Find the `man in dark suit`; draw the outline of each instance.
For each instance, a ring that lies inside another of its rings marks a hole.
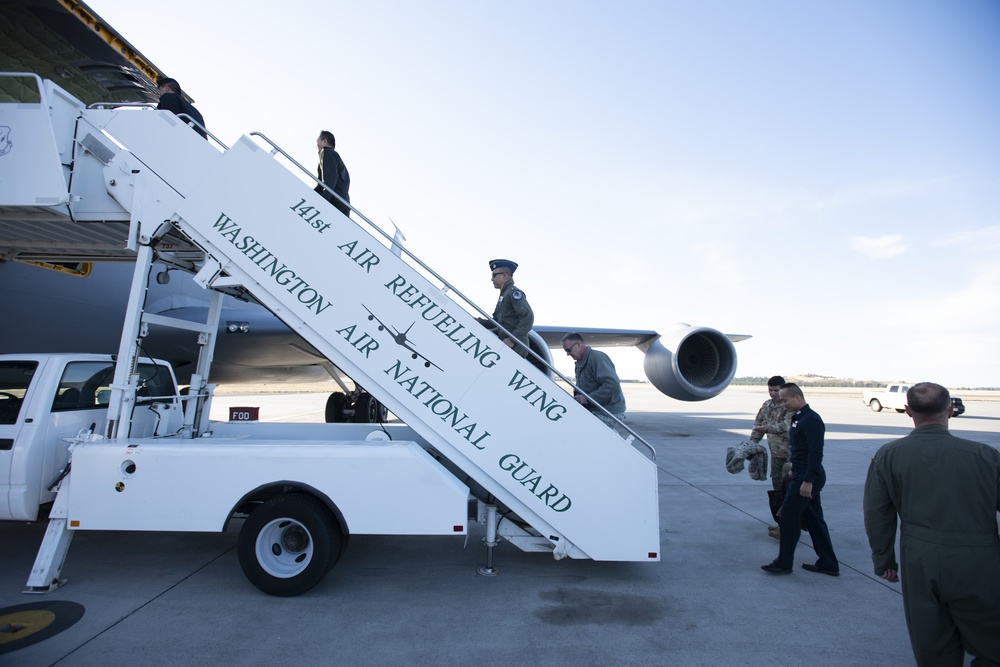
[[[204,129],[205,123],[202,115],[193,105],[183,98],[183,94],[180,85],[174,78],[162,78],[157,81],[160,98],[157,109],[170,111],[176,114],[186,114],[198,124],[192,126],[202,137],[207,139],[207,134]]]
[[[801,389],[795,383],[786,383],[779,388],[779,400],[787,409],[791,417],[789,433],[792,480],[787,489],[780,516],[780,545],[778,559],[760,567],[770,574],[788,574],[792,572],[794,552],[801,534],[801,520],[806,524],[818,559],[815,564],[802,563],[803,570],[839,577],[839,562],[833,549],[827,525],[823,516],[820,493],[826,481],[826,474],[822,464],[825,430],[825,425],[820,416],[807,405]]]
[[[320,185],[316,186],[315,191],[319,193],[345,215],[349,217],[351,210],[348,205],[350,201],[349,193],[350,177],[347,169],[342,159],[335,149],[336,141],[334,135],[328,131],[322,131],[317,139],[317,150],[319,154],[318,176],[319,180],[340,197],[340,200]]]
[[[876,574],[893,583],[902,580],[903,604],[912,647],[918,665],[963,665],[965,651],[977,657],[971,664],[1000,664],[1000,540],[996,515],[1000,508],[1000,453],[994,447],[950,435],[947,425],[954,408],[947,388],[926,382],[913,385],[907,392],[906,411],[916,426],[910,435],[880,447],[871,461],[865,485],[864,519]],[[895,557],[897,514],[900,522],[900,564]]]

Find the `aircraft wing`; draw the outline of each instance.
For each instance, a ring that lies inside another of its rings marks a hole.
[[[659,335],[656,331],[648,330],[608,329],[577,327],[533,326],[533,330],[538,333],[548,346],[553,348],[559,347],[562,339],[565,335],[574,332],[582,335],[588,345],[595,347],[623,347],[640,346],[656,339]]]
[[[0,55],[0,72],[32,72],[53,81],[87,105],[98,102],[157,102],[159,95],[154,81],[165,75],[83,2],[59,2],[55,0],[0,0],[0,22],[4,27],[4,46]],[[0,100],[21,100],[25,91],[32,89],[22,79],[0,77]]]
[[[532,329],[538,333],[548,346],[553,348],[559,347],[562,339],[568,333],[579,333],[584,338],[588,345],[595,347],[644,347],[661,336],[658,332],[650,330],[593,328],[581,327],[536,326]],[[724,334],[733,343],[751,338],[751,335],[735,334]]]

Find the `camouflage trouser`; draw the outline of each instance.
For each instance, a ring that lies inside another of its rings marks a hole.
[[[624,432],[616,421],[601,412],[594,411],[593,414],[610,428],[620,435]],[[625,413],[618,414],[615,414],[614,417],[623,422],[625,419]]]
[[[772,452],[771,461],[771,468],[770,475],[773,489],[778,490],[782,488],[782,478],[784,474],[786,465],[790,468],[789,459],[776,456]]]

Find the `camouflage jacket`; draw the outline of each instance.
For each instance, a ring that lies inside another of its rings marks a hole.
[[[763,404],[757,414],[754,424],[754,428],[761,426],[769,426],[772,430],[767,434],[768,444],[773,457],[788,458],[790,454],[789,432],[791,416],[784,406],[769,398]],[[758,433],[752,433],[751,442],[759,442],[764,436]]]

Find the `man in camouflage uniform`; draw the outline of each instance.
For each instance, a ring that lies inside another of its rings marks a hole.
[[[789,463],[790,447],[788,434],[790,423],[790,416],[786,408],[778,399],[779,388],[786,382],[779,376],[773,376],[768,381],[768,391],[770,398],[763,403],[755,419],[750,441],[756,444],[766,435],[771,456],[771,478],[773,490],[777,491],[781,488],[785,465]],[[768,531],[769,535],[780,539],[779,526],[769,526]]]
[[[522,357],[527,357],[529,349],[528,334],[533,324],[534,318],[533,312],[523,291],[515,287],[512,275],[519,265],[509,260],[497,259],[489,262],[494,287],[501,292],[492,318],[515,337],[512,339],[509,334],[492,326],[490,322],[480,319],[481,323],[494,330],[504,343]]]

